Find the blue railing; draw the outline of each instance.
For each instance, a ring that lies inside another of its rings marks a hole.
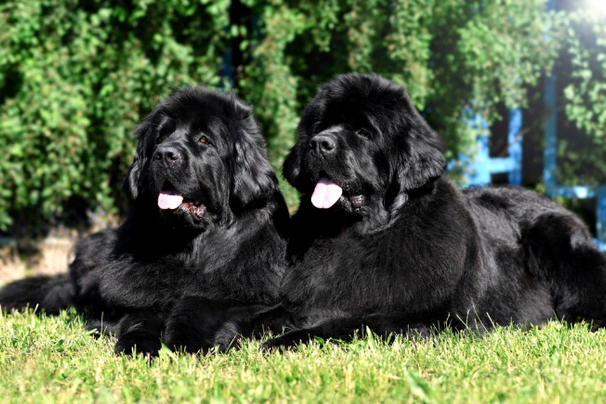
[[[461,156],[458,160],[466,166],[465,179],[468,185],[484,186],[491,183],[491,175],[497,173],[508,173],[508,183],[520,186],[522,182],[522,138],[520,134],[522,125],[522,109],[512,108],[509,112],[508,141],[508,157],[490,158],[489,139],[489,127],[487,123],[479,114],[471,115],[468,119],[468,125],[479,133],[477,140],[478,144],[477,154],[471,159],[467,156]],[[557,156],[557,127],[555,77],[551,75],[545,79],[544,99],[546,108],[549,113],[544,128],[544,180],[547,196],[552,197],[579,198],[579,199],[596,198],[597,204],[597,214],[596,233],[597,237],[594,241],[601,251],[606,251],[606,185],[596,186],[562,186],[557,184],[556,178]]]
[[[594,186],[566,186],[558,185],[556,178],[557,156],[557,139],[556,76],[552,74],[545,78],[543,98],[548,115],[544,125],[544,167],[543,171],[546,194],[551,197],[577,198],[581,199],[596,198],[596,236],[595,243],[601,251],[606,251],[606,185]],[[491,173],[509,173],[509,184],[521,185],[522,149],[522,138],[520,134],[522,123],[522,109],[509,109],[508,145],[509,157],[503,158],[490,158],[488,125],[480,115],[471,115],[468,121],[469,125],[480,133],[478,137],[478,152],[472,161],[468,156],[462,156],[461,161],[465,164],[470,165],[470,172],[464,177],[470,185],[488,185],[491,181]],[[548,10],[555,10],[555,0],[548,0],[546,5]]]
[[[464,157],[463,159],[470,163],[469,171],[465,175],[466,182],[470,185],[486,185],[492,183],[491,174],[508,173],[508,183],[520,186],[522,183],[522,138],[520,135],[522,124],[522,109],[512,108],[509,111],[508,142],[508,157],[490,157],[489,138],[489,127],[486,121],[479,115],[472,115],[468,120],[468,124],[479,133],[478,138],[478,150],[472,161]]]

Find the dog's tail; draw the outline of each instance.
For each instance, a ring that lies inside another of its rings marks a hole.
[[[12,282],[0,289],[0,306],[3,311],[18,310],[26,308],[35,308],[44,310],[48,314],[57,314],[63,310],[75,305],[75,287],[69,274],[62,274],[54,276],[41,276],[28,278]]]

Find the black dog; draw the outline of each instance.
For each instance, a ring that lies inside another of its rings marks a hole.
[[[304,111],[298,129],[298,140],[284,163],[284,176],[302,193],[300,209],[292,219],[287,257],[290,267],[281,286],[281,294],[295,330],[266,342],[265,348],[289,346],[313,337],[345,339],[368,327],[377,334],[387,337],[392,334],[426,334],[434,326],[467,327],[481,331],[496,325],[539,324],[555,317],[572,322],[582,319],[591,320],[597,325],[606,318],[606,258],[593,245],[588,230],[578,218],[555,203],[534,193],[513,187],[490,187],[460,191],[443,176],[446,165],[439,136],[432,131],[413,106],[403,88],[377,75],[349,75],[340,76],[322,86]]]
[[[93,326],[106,328],[117,335],[116,351],[130,353],[135,346],[139,352],[155,355],[160,347],[160,336],[169,347],[195,352],[220,344],[224,349],[238,332],[251,333],[253,329],[239,329],[237,320],[277,303],[279,284],[285,268],[285,229],[288,219],[288,211],[278,187],[275,172],[266,157],[265,144],[251,109],[233,96],[205,89],[190,88],[177,92],[156,107],[137,129],[138,142],[136,156],[122,188],[134,205],[126,222],[118,229],[99,232],[80,241],[76,247],[76,255],[68,275],[26,279],[8,285],[0,291],[0,304],[4,310],[38,305],[51,314],[73,305],[98,321]]]

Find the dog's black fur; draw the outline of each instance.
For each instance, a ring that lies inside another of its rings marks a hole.
[[[532,325],[556,318],[573,322],[583,319],[599,324],[606,319],[606,258],[595,248],[585,225],[569,211],[537,194],[516,187],[493,187],[459,190],[443,176],[446,165],[439,136],[432,131],[413,106],[403,88],[377,75],[340,75],[321,87],[304,111],[298,129],[298,140],[284,163],[284,176],[302,194],[300,208],[292,220],[287,256],[289,267],[281,287],[282,300],[295,330],[266,342],[265,348],[289,346],[313,337],[346,339],[367,327],[381,336],[418,334],[425,335],[437,325],[483,331],[495,325]],[[317,209],[309,200],[320,178],[328,178],[342,187],[343,193],[337,203],[328,209]]]
[[[160,347],[160,337],[170,348],[182,348],[190,352],[208,349],[216,344],[225,349],[237,333],[249,334],[255,330],[238,328],[238,319],[277,304],[279,284],[285,268],[285,236],[288,214],[274,171],[266,157],[265,145],[251,108],[230,95],[202,88],[189,88],[177,92],[158,105],[136,130],[138,142],[135,158],[122,188],[134,206],[121,228],[102,231],[81,240],[76,246],[75,257],[67,275],[26,279],[9,284],[0,291],[0,304],[4,310],[38,306],[51,314],[73,305],[96,320],[93,324],[115,333],[117,337],[116,351],[130,353],[136,345],[137,351],[155,355]],[[175,209],[160,209],[158,199],[161,192],[182,195],[184,201]]]

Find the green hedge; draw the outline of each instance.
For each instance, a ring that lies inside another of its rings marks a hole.
[[[462,124],[460,117],[463,107],[470,106],[491,122],[498,118],[495,106],[503,102],[510,107],[525,104],[525,87],[536,84],[543,70],[550,67],[562,45],[582,49],[571,41],[576,38],[569,15],[544,12],[544,0],[373,0],[363,1],[343,0],[295,1],[225,0],[129,0],[118,2],[95,0],[5,0],[0,6],[0,150],[5,151],[0,163],[0,230],[10,229],[13,219],[25,210],[43,219],[59,213],[69,197],[78,196],[109,213],[118,213],[119,185],[134,153],[133,140],[130,134],[137,122],[174,87],[195,83],[232,90],[253,104],[267,136],[271,159],[278,168],[294,139],[298,115],[319,84],[340,72],[377,72],[406,86],[418,108],[425,110],[428,119],[449,142],[449,157],[471,148],[476,134]],[[589,109],[582,99],[604,95],[604,79],[600,87],[582,81],[569,91],[572,115],[583,127],[588,119],[598,124],[589,128],[596,141],[603,139],[606,125],[606,110]],[[224,58],[231,49],[232,80],[226,79]],[[581,60],[602,60],[599,53],[580,55]],[[286,191],[290,205],[295,203],[294,193]]]

